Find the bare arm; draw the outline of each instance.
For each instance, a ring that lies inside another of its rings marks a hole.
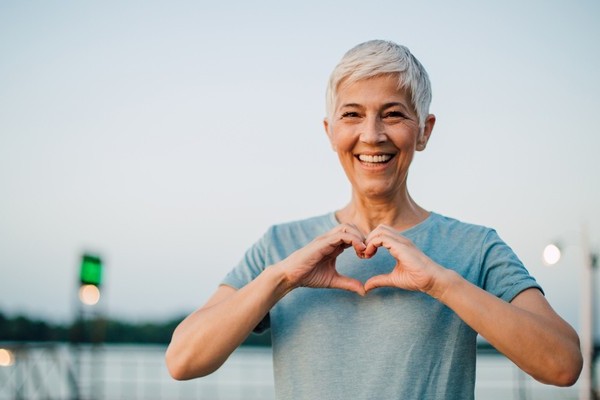
[[[357,252],[361,252],[365,249],[364,238],[354,226],[342,225],[317,238],[303,248],[293,253],[283,261],[268,267],[255,279],[239,290],[226,286],[220,286],[205,305],[184,319],[176,329],[166,353],[166,362],[170,373],[175,379],[184,380],[207,375],[218,369],[251,332],[274,305],[290,291],[299,286],[343,289],[364,294],[362,282],[338,274],[335,268],[335,259],[346,248],[354,246]]]
[[[365,289],[369,291],[377,287],[389,286],[425,292],[449,307],[466,323],[485,338],[497,349],[504,354],[523,370],[539,381],[560,386],[570,386],[578,379],[582,366],[582,357],[579,347],[579,339],[573,328],[557,315],[538,289],[528,289],[516,296],[510,304],[471,283],[455,272],[435,263],[424,254],[408,240],[389,227],[380,226],[369,235],[364,256],[368,258],[374,255],[378,247],[386,247],[398,262],[393,271],[389,274],[374,277],[365,282]]]
[[[453,272],[446,272],[436,288],[431,289],[430,294],[437,296],[440,301],[455,311],[460,318],[486,339],[499,351],[504,354],[522,369],[540,382],[562,386],[569,386],[574,384],[578,378],[582,367],[582,358],[579,346],[579,339],[572,327],[556,314],[538,289],[529,289],[522,292],[509,304],[465,280]]]
[[[283,274],[275,268],[267,268],[264,272],[246,286],[239,290],[226,286],[220,286],[214,294],[205,305],[190,315],[176,328],[166,353],[166,362],[170,373],[175,379],[182,380],[205,376],[217,370],[227,359],[231,354],[245,339],[268,312],[273,305],[286,294]]]

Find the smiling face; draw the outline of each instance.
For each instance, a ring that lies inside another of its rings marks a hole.
[[[432,115],[428,115],[421,133],[417,116],[411,104],[410,94],[398,87],[398,77],[394,74],[387,74],[357,81],[348,85],[341,84],[337,94],[337,100],[331,119],[324,122],[325,128],[333,148],[337,153],[343,168],[352,185],[355,194],[369,198],[392,201],[399,195],[406,193],[406,180],[409,168],[416,150],[420,151],[424,149],[432,131],[436,118]]]

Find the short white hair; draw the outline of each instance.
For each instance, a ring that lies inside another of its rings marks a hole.
[[[419,120],[419,127],[423,128],[428,115],[431,101],[431,86],[428,75],[425,69],[408,48],[390,41],[380,40],[371,40],[358,45],[347,51],[331,74],[326,93],[326,106],[327,118],[331,122],[335,107],[338,92],[342,83],[346,85],[361,80],[385,74],[398,74],[398,88],[408,90],[411,97],[411,102]]]

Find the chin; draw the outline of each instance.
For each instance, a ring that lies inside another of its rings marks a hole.
[[[372,185],[365,187],[363,187],[356,191],[359,195],[367,198],[380,199],[393,198],[398,190],[393,190],[396,189],[387,185]]]

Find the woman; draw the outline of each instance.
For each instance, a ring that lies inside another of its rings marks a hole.
[[[583,365],[576,332],[548,305],[539,286],[512,251],[492,229],[463,223],[423,209],[408,195],[407,174],[415,152],[425,150],[436,120],[428,111],[431,95],[429,80],[424,68],[405,47],[386,41],[368,41],[348,51],[333,72],[328,86],[325,130],[351,184],[352,194],[349,204],[335,212],[305,220],[273,226],[251,249],[204,306],[189,316],[177,328],[166,354],[169,370],[175,379],[188,379],[206,375],[216,370],[254,329],[271,328],[277,399],[468,399],[474,397],[476,337],[478,333],[536,380],[555,385],[573,385]]]

